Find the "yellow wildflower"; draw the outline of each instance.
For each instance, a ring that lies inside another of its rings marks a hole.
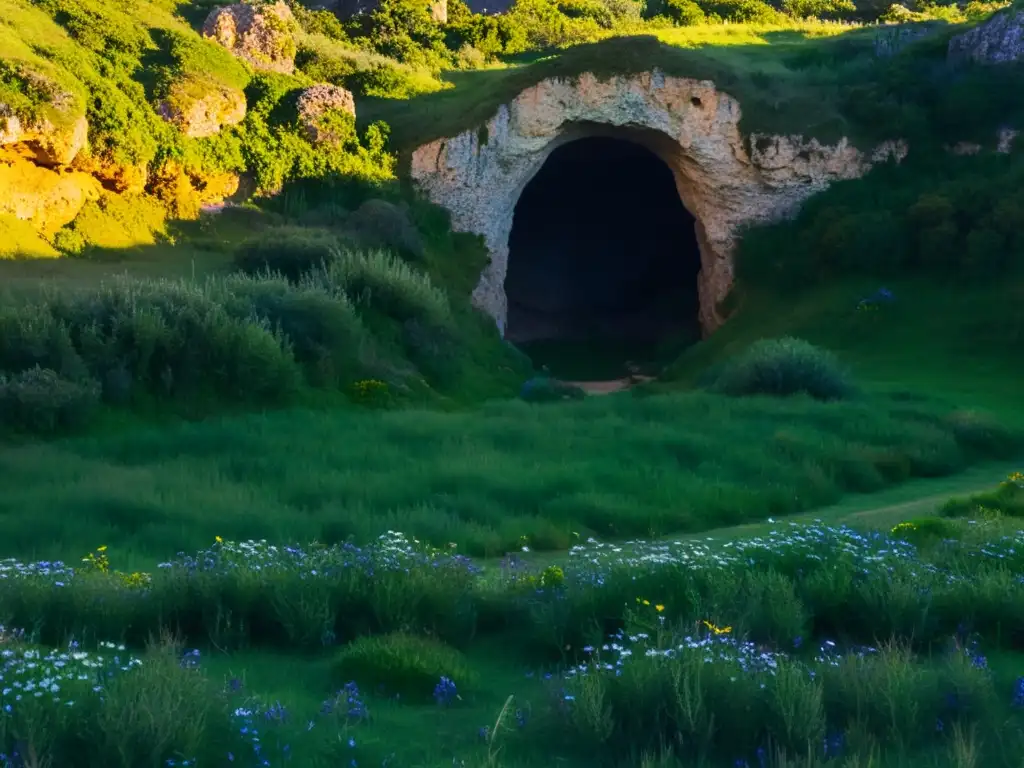
[[[664,611],[665,607],[663,604],[657,604],[654,606],[656,611],[660,613]]]
[[[705,620],[702,623],[712,632],[716,635],[729,634],[732,630],[731,626],[720,628],[715,625],[709,621]]]

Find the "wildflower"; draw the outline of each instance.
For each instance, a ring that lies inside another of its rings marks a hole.
[[[730,626],[722,628],[717,627],[716,625],[707,620],[703,620],[702,623],[712,632],[716,635],[721,635],[730,633],[732,631],[732,627]]]
[[[654,607],[656,611],[660,613],[664,611],[665,607],[663,604],[656,604]]]
[[[436,702],[441,706],[449,706],[454,699],[459,698],[456,685],[451,679],[446,676],[442,676],[439,682],[435,687],[433,695]]]

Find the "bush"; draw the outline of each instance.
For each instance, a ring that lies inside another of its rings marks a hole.
[[[398,205],[382,200],[372,199],[366,201],[347,219],[345,227],[363,248],[393,250],[398,254],[417,261],[423,257],[424,247],[421,235],[411,219],[407,205]]]
[[[227,278],[218,288],[223,303],[229,314],[240,319],[255,318],[284,336],[296,360],[302,367],[307,383],[317,387],[336,387],[355,378],[360,370],[360,354],[368,340],[368,334],[350,302],[343,296],[329,294],[321,288],[310,284],[292,285],[283,279],[251,277],[240,275]]]
[[[787,338],[756,341],[744,352],[724,365],[710,389],[716,392],[731,396],[765,395],[782,396],[805,394],[820,400],[837,400],[851,395],[852,387],[847,374],[833,354],[799,339]]]
[[[950,499],[940,508],[940,514],[947,517],[1024,517],[1024,473],[1014,472],[994,490],[966,497],[958,497]]]
[[[335,678],[342,683],[353,679],[363,687],[382,688],[386,695],[400,694],[404,698],[428,701],[441,677],[447,677],[460,688],[475,686],[476,677],[461,653],[437,640],[399,632],[375,637],[362,637],[352,642],[341,651],[334,665]]]
[[[682,26],[689,26],[701,24],[706,21],[706,15],[703,9],[693,0],[664,0],[662,13],[676,24]]]
[[[410,360],[426,378],[436,385],[449,389],[453,388],[461,373],[460,343],[452,326],[432,324],[413,318],[402,324],[402,340],[403,346]]]
[[[53,433],[82,426],[90,420],[100,400],[100,385],[90,378],[80,383],[61,378],[55,371],[37,366],[26,371],[9,376],[0,373],[0,425],[31,433]]]
[[[364,253],[336,250],[333,259],[320,269],[311,274],[311,281],[342,292],[359,307],[402,322],[414,319],[440,326],[451,324],[451,310],[446,295],[432,284],[428,276],[415,270],[393,255],[379,251]]]
[[[290,226],[273,229],[243,242],[236,251],[234,262],[236,268],[249,275],[272,273],[280,274],[292,281],[297,281],[303,276],[323,266],[334,258],[334,250],[340,243],[338,235],[327,230]]]

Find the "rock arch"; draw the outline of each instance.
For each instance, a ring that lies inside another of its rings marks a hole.
[[[557,147],[581,137],[598,136],[627,139],[650,149],[671,168],[682,203],[696,219],[696,234],[701,254],[701,270],[698,282],[700,324],[705,335],[724,322],[717,307],[733,285],[733,250],[743,227],[792,215],[806,198],[836,180],[859,177],[875,163],[893,157],[899,161],[907,150],[901,144],[887,143],[867,156],[844,139],[831,146],[800,137],[753,134],[744,139],[739,130],[740,105],[734,98],[718,90],[712,82],[668,76],[656,71],[601,80],[588,73],[574,79],[549,78],[523,91],[513,101],[500,107],[486,125],[418,147],[412,154],[410,172],[413,182],[434,202],[450,210],[454,229],[482,234],[491,257],[473,293],[474,304],[492,316],[502,331],[508,314],[504,285],[514,211],[521,192]]]

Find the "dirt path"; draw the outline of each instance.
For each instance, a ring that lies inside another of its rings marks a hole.
[[[953,496],[966,496],[992,489],[1014,471],[1019,471],[1024,462],[1023,458],[1010,462],[993,462],[975,466],[955,475],[939,478],[916,479],[871,494],[852,494],[833,505],[763,521],[698,532],[657,537],[652,541],[670,541],[704,539],[714,539],[720,542],[738,538],[758,536],[793,522],[804,523],[819,519],[828,525],[848,524],[856,528],[886,529],[906,519],[934,515],[941,503]],[[562,550],[519,555],[524,562],[541,567],[551,564],[565,564],[569,555]],[[486,566],[499,564],[499,558],[478,561]],[[601,540],[608,544],[615,540]]]
[[[626,390],[636,385],[654,380],[654,376],[634,375],[612,380],[598,381],[563,381],[562,383],[582,389],[589,395],[604,395]]]

